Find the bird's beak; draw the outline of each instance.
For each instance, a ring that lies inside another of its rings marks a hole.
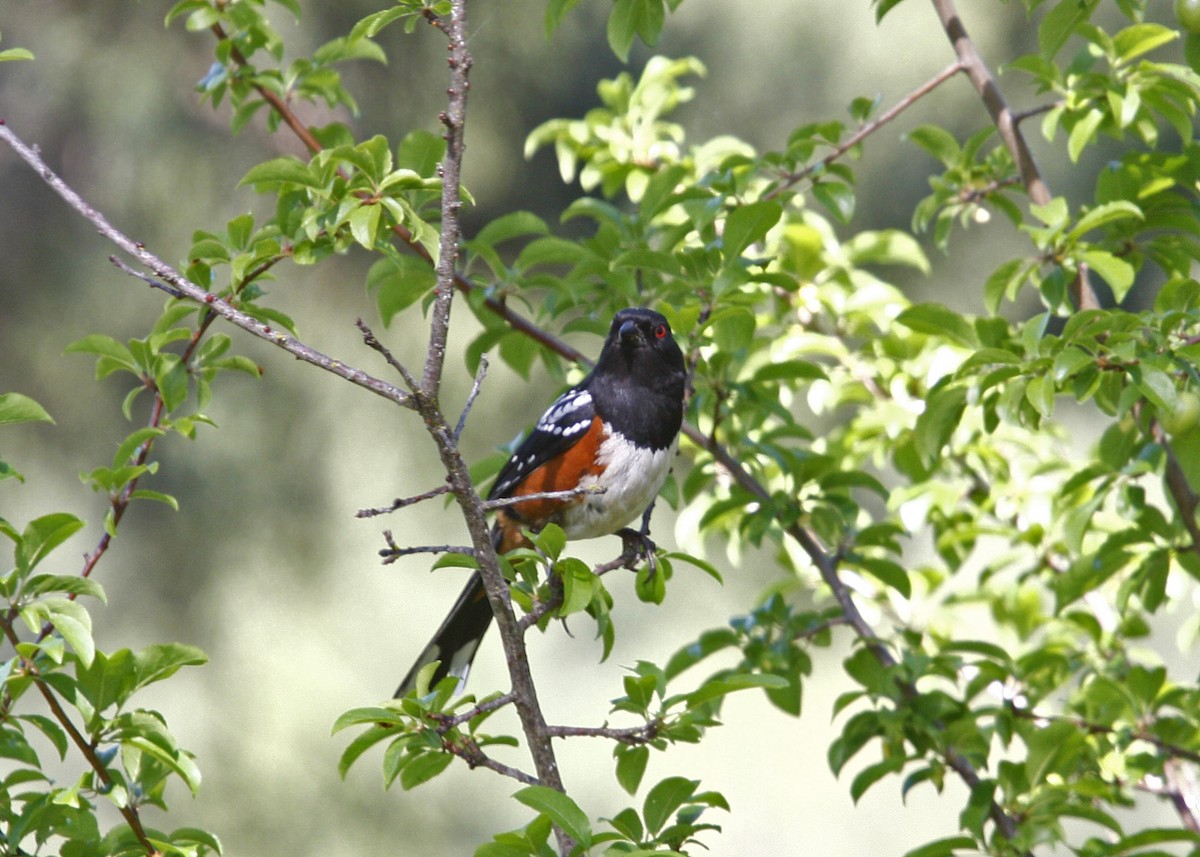
[[[638,332],[635,321],[628,320],[622,324],[618,330],[619,338],[623,341],[638,337]]]

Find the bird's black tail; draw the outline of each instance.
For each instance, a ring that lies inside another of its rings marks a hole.
[[[471,576],[459,597],[430,642],[423,650],[402,681],[394,696],[399,698],[415,688],[417,675],[421,669],[434,661],[440,662],[429,682],[431,688],[448,675],[458,677],[460,690],[464,683],[476,652],[494,617],[480,574],[477,570]],[[517,546],[506,537],[504,528],[498,525],[492,529],[493,544],[499,554]]]
[[[421,653],[397,689],[395,696],[400,698],[415,687],[417,675],[423,667],[436,660],[440,662],[429,683],[431,688],[448,675],[457,676],[461,684],[465,679],[479,645],[494,617],[479,572],[474,572],[452,609],[430,642]]]

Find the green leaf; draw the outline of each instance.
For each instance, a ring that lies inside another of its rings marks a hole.
[[[35,421],[54,422],[50,415],[34,400],[20,393],[6,393],[0,395],[0,425],[4,425]]]
[[[739,257],[750,245],[762,240],[766,234],[779,220],[782,214],[782,205],[774,200],[760,200],[734,209],[727,217],[722,240],[723,254],[727,260],[733,260]]]
[[[147,489],[137,489],[130,494],[130,499],[143,499],[162,503],[169,506],[175,511],[179,511],[179,502],[174,496],[153,490]]]
[[[934,388],[927,397],[925,408],[918,418],[913,431],[916,448],[925,466],[930,466],[940,455],[959,423],[966,406],[967,394],[966,388],[957,384],[943,384]]]
[[[416,256],[394,254],[379,260],[369,270],[366,283],[367,291],[374,296],[383,323],[386,327],[396,315],[431,291],[436,284],[436,274],[429,262]]]
[[[918,145],[947,167],[956,165],[961,153],[961,149],[955,137],[943,128],[933,125],[922,125],[909,132],[908,137]]]
[[[1178,32],[1161,24],[1143,22],[1124,28],[1113,36],[1113,44],[1119,57],[1126,62],[1151,51],[1178,38]]]
[[[403,137],[397,149],[396,160],[397,167],[410,169],[422,176],[434,176],[437,168],[445,153],[446,144],[443,138],[430,132],[422,130],[414,130]]]
[[[135,682],[138,688],[166,679],[175,674],[181,667],[202,665],[208,662],[207,655],[197,647],[180,643],[153,644],[134,654],[133,658]]]
[[[847,223],[852,219],[855,208],[855,197],[852,188],[843,182],[824,180],[813,185],[812,192],[816,199],[830,211],[839,222]]]
[[[1084,252],[1081,256],[1082,260],[1108,283],[1113,292],[1115,300],[1119,302],[1124,299],[1135,280],[1135,268],[1126,261],[1106,251],[1093,249]]]
[[[70,595],[94,597],[102,602],[106,602],[106,596],[100,584],[95,580],[74,575],[62,575],[41,574],[31,577],[23,590],[24,595],[28,597],[35,597],[50,593],[58,593]]]
[[[556,615],[562,617],[585,610],[592,602],[596,592],[602,585],[600,580],[583,561],[575,558],[568,558],[556,563],[555,570],[562,578],[563,586],[563,602]]]
[[[559,26],[567,13],[578,4],[579,0],[548,0],[544,20],[545,34],[548,39]]]
[[[186,400],[189,389],[189,375],[187,365],[174,354],[167,354],[162,361],[155,378],[156,385],[166,410],[169,414],[179,408]]]
[[[1141,209],[1132,203],[1125,200],[1118,200],[1094,207],[1083,214],[1067,234],[1067,238],[1071,240],[1077,240],[1091,230],[1116,222],[1129,219],[1144,220],[1144,215]]]
[[[572,798],[563,793],[548,787],[535,785],[524,788],[512,795],[515,799],[538,812],[546,815],[585,849],[591,847],[592,835],[589,819]]]
[[[1077,26],[1087,21],[1098,0],[1070,0],[1070,2],[1061,2],[1045,15],[1038,28],[1038,36],[1041,55],[1047,60],[1052,60],[1074,31]]]
[[[162,436],[166,433],[160,428],[148,426],[137,430],[130,434],[120,445],[113,459],[113,467],[117,468],[131,463],[135,456],[135,452],[145,443]]]
[[[611,50],[624,62],[628,60],[628,55],[635,37],[639,36],[648,47],[657,43],[658,36],[665,21],[665,11],[663,0],[616,0],[608,20],[607,35]]]
[[[294,185],[320,189],[323,184],[308,165],[295,158],[289,157],[281,157],[254,166],[242,178],[237,186],[253,185],[261,191],[279,189],[285,186]]]
[[[395,737],[396,729],[391,726],[375,726],[358,735],[353,739],[340,756],[338,764],[338,774],[344,779],[355,761],[367,750],[381,742]],[[381,713],[370,722],[377,721],[382,717],[391,719],[395,716],[395,712],[387,709],[376,709]],[[334,731],[338,731],[343,726],[335,724]],[[342,718],[338,718],[338,724],[342,724]]]
[[[871,264],[886,265],[901,265],[913,268],[927,274],[931,269],[929,261],[919,243],[908,233],[894,229],[861,232],[846,241],[845,248],[848,255],[854,264],[860,266]]]
[[[222,851],[220,840],[215,834],[198,828],[188,827],[180,827],[171,832],[169,839],[172,844],[177,847],[183,846],[189,854],[199,852],[194,846],[200,846],[220,855]],[[291,0],[275,0],[281,3],[291,8]],[[295,14],[299,17],[298,8]]]
[[[666,679],[672,679],[695,664],[717,652],[738,645],[738,637],[736,632],[729,628],[717,628],[703,632],[698,640],[678,650],[670,659],[665,669]]]
[[[49,513],[28,523],[21,537],[17,552],[18,566],[23,572],[31,571],[54,549],[71,536],[83,528],[84,522],[74,515],[67,513]]]
[[[985,305],[989,313],[995,314],[1005,296],[1013,297],[1020,284],[1025,278],[1028,272],[1029,263],[1025,260],[1017,258],[1004,263],[991,274],[984,285],[984,295]]]
[[[648,746],[642,745],[636,746],[618,745],[614,750],[616,757],[616,778],[620,786],[630,795],[635,794],[643,778],[650,754]]]
[[[723,678],[713,678],[705,682],[696,690],[684,696],[688,709],[694,709],[714,699],[723,697],[731,693],[747,689],[760,688],[769,690],[786,688],[789,684],[788,680],[781,676],[769,673],[755,673],[753,674],[739,674],[727,675]]]
[[[761,382],[788,380],[828,380],[827,372],[818,364],[807,360],[796,359],[769,363],[755,371],[752,381],[756,383]]]
[[[935,336],[944,336],[956,343],[968,348],[978,348],[979,343],[974,326],[962,315],[938,303],[925,303],[914,305],[906,309],[897,316],[896,321],[917,332]]]
[[[1139,390],[1160,412],[1169,413],[1175,409],[1178,398],[1178,391],[1171,376],[1162,370],[1151,366],[1131,366],[1130,373]]]
[[[1094,140],[1097,132],[1105,117],[1103,111],[1093,108],[1086,113],[1083,118],[1077,121],[1071,129],[1068,139],[1068,154],[1072,162],[1078,162],[1079,157],[1085,147]]]
[[[351,213],[348,220],[351,233],[357,243],[368,250],[374,249],[378,234],[381,219],[382,207],[376,204],[363,204],[356,207]]]
[[[54,627],[75,652],[81,662],[85,667],[91,663],[95,655],[95,646],[92,637],[92,627],[90,615],[82,605],[66,598],[48,598],[29,606],[41,608],[42,618]]]
[[[443,771],[452,763],[454,756],[448,752],[427,752],[416,756],[403,767],[400,773],[400,781],[402,790],[407,791],[434,778]]]
[[[99,334],[93,334],[71,343],[65,349],[65,353],[91,353],[106,358],[115,365],[133,372],[137,372],[138,366],[129,348],[111,337]]]
[[[910,577],[901,565],[893,561],[874,557],[855,557],[853,563],[888,587],[895,590],[906,599],[911,599],[912,595]]]
[[[905,758],[900,755],[866,767],[855,776],[850,787],[850,795],[853,802],[857,803],[862,796],[870,787],[884,777],[902,770],[906,762]]]
[[[543,219],[528,211],[514,211],[497,218],[484,226],[472,241],[488,246],[493,246],[513,239],[530,235],[549,235],[548,227]]]
[[[643,813],[646,829],[651,834],[657,834],[670,819],[673,814],[694,794],[699,784],[699,780],[691,780],[681,777],[669,777],[656,784],[649,792],[644,802]]]
[[[880,23],[889,11],[899,5],[902,0],[872,0],[872,3],[875,7],[875,14],[876,24]]]

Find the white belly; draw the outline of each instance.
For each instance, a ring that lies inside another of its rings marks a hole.
[[[580,487],[598,486],[604,489],[603,494],[585,495],[583,501],[568,508],[562,516],[561,525],[569,539],[592,538],[612,534],[628,525],[640,516],[656,497],[667,477],[674,457],[677,441],[667,448],[658,450],[638,447],[604,423],[605,437],[598,450],[597,460],[606,467],[600,477],[589,477],[583,480]]]

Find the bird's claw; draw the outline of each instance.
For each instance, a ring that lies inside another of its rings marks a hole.
[[[625,567],[636,571],[636,565],[642,558],[647,562],[651,577],[656,573],[656,558],[657,546],[649,537],[648,531],[629,528],[624,528],[616,534],[622,538],[623,544],[622,557]]]

